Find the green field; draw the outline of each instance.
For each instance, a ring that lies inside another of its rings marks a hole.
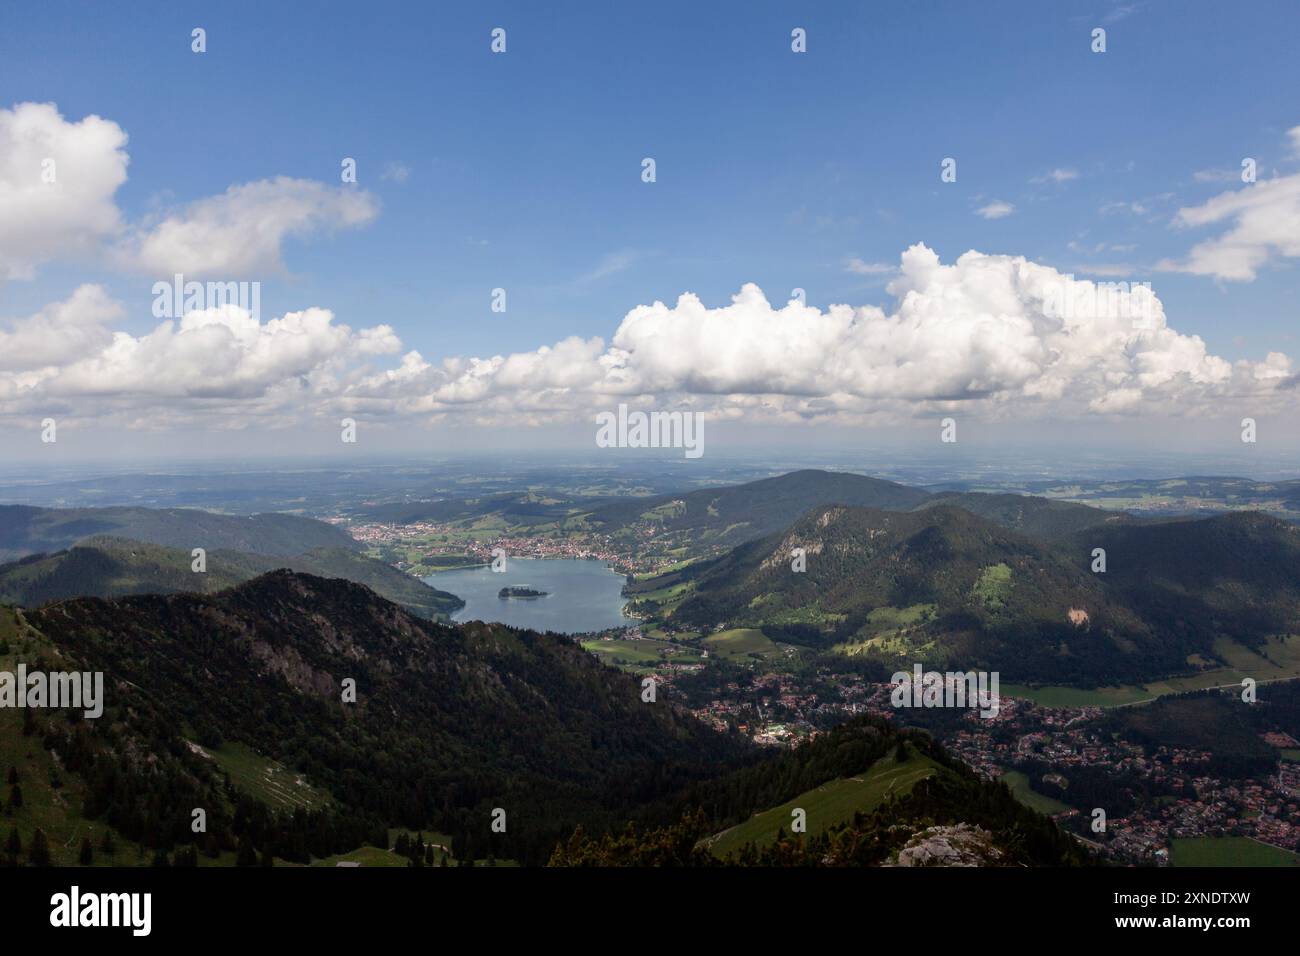
[[[1012,569],[1004,563],[984,567],[973,590],[974,595],[987,607],[995,610],[1004,606],[1012,588]]]
[[[922,623],[933,617],[936,610],[936,604],[914,604],[906,607],[883,606],[873,609],[867,616],[867,628],[872,632],[894,630]]]
[[[819,834],[829,827],[850,820],[856,811],[870,812],[892,794],[905,795],[919,781],[937,772],[941,768],[929,758],[909,749],[908,759],[899,764],[892,755],[882,758],[862,775],[834,780],[802,794],[782,805],[755,815],[748,820],[707,840],[711,853],[722,858],[740,850],[748,843],[766,845],[774,842],[780,829],[790,833],[793,809],[800,808],[805,811],[809,836]]]
[[[853,640],[835,645],[832,651],[850,656],[867,653],[896,657],[914,657],[924,654],[935,646],[934,640],[914,640],[924,634],[919,627],[934,617],[936,604],[917,604],[904,607],[884,606],[873,609],[867,616],[866,622],[856,633]]]
[[[685,631],[681,631],[671,635],[660,626],[652,624],[643,624],[643,632],[646,636],[657,639],[667,640],[674,636],[678,641],[685,642],[694,641],[703,636],[703,632]]]
[[[1130,686],[1107,687],[1087,689],[1064,686],[1032,686],[1009,683],[1002,683],[1000,691],[1004,696],[1030,699],[1047,707],[1064,707],[1075,708],[1092,706],[1101,707],[1114,707],[1152,699],[1153,695],[1142,687]]]
[[[999,778],[1001,782],[1006,784],[1021,803],[1040,813],[1047,815],[1052,815],[1069,810],[1069,806],[1055,799],[1031,789],[1029,779],[1024,773],[1017,771],[1008,771]]]
[[[392,850],[366,846],[349,852],[311,861],[311,867],[334,867],[343,862],[354,862],[364,867],[407,867],[410,861]],[[434,866],[440,866],[442,858],[446,858],[448,867],[457,865],[456,858],[451,855],[450,848],[452,840],[448,834],[425,830],[417,832],[423,838],[425,845],[433,845],[435,853]],[[496,859],[490,863],[485,859],[477,859],[474,865],[479,867],[488,866],[516,867],[517,861]],[[409,838],[414,839],[417,833],[394,828],[388,830],[388,843],[393,847],[399,834],[405,831]]]
[[[316,860],[311,863],[311,867],[334,867],[343,862],[354,862],[364,867],[406,867],[410,864],[407,859],[389,850],[366,846],[350,852]]]
[[[275,809],[316,809],[328,804],[328,794],[310,786],[300,775],[271,759],[258,754],[253,749],[242,744],[227,742],[215,751],[198,748],[207,756],[213,760],[220,769],[226,772],[235,787]]]
[[[679,603],[694,590],[694,583],[687,581],[666,586],[651,591],[639,592],[630,595],[633,599],[658,602],[666,608],[674,606]]]
[[[652,639],[633,640],[616,638],[612,640],[591,640],[582,642],[583,648],[595,654],[608,663],[633,669],[648,668],[665,662],[692,663],[701,660],[699,650],[665,641]]]
[[[1300,865],[1300,855],[1244,837],[1207,837],[1178,839],[1172,840],[1171,865],[1179,867],[1288,867]]]
[[[757,654],[765,656],[779,653],[779,647],[763,634],[761,630],[750,628],[735,628],[721,631],[711,635],[701,642],[711,653],[723,658],[745,657],[751,654]]]

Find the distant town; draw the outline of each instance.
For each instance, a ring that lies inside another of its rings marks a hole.
[[[1247,837],[1287,850],[1300,851],[1300,763],[1279,760],[1274,774],[1262,782],[1224,779],[1204,772],[1211,753],[1163,746],[1148,754],[1140,745],[1102,738],[1095,726],[1105,713],[1100,707],[1051,707],[1003,694],[998,716],[985,720],[972,709],[956,719],[957,729],[935,731],[947,748],[986,780],[1005,779],[1008,773],[1035,774],[1065,789],[1072,772],[1082,767],[1143,782],[1162,795],[1125,816],[1108,818],[1104,833],[1093,833],[1089,814],[1061,803],[1058,810],[1039,806],[1066,829],[1119,863],[1168,865],[1171,839],[1229,836]],[[750,683],[727,682],[714,698],[690,708],[697,717],[720,731],[742,732],[759,745],[792,747],[857,714],[874,714],[907,724],[889,700],[893,684],[867,681],[853,673],[819,673],[813,681],[785,672],[756,673]],[[705,664],[669,662],[653,672],[669,689],[684,676],[699,673]],[[1287,734],[1267,734],[1264,741],[1277,748],[1297,748],[1300,744]],[[635,639],[635,630],[624,633],[624,639]]]
[[[354,523],[335,517],[330,523],[343,525],[354,538],[365,546],[391,558],[391,563],[399,569],[418,574],[450,564],[465,565],[491,562],[493,549],[502,548],[512,557],[588,559],[604,561],[619,573],[652,574],[674,563],[674,559],[661,553],[665,548],[646,549],[645,553],[612,543],[610,536],[587,533],[543,534],[498,533],[494,531],[468,531],[460,524],[421,522],[406,524],[364,522]],[[653,529],[642,532],[648,540],[656,537]],[[398,549],[409,556],[393,556]]]

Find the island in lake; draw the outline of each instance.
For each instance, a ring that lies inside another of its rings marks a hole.
[[[501,599],[519,598],[528,599],[532,599],[547,596],[548,592],[537,590],[524,586],[508,586],[500,589],[497,596]]]

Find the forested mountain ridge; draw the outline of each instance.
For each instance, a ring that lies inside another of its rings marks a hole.
[[[1103,526],[1078,533],[1071,540],[1076,553],[1100,548],[1106,552],[1107,567],[1103,582],[1108,592],[1139,616],[1200,645],[1224,636],[1253,647],[1270,634],[1296,633],[1300,612],[1300,525],[1264,513],[1244,511],[1193,519],[1178,519],[1145,524]]]
[[[636,680],[599,662],[570,639],[475,623],[449,628],[420,619],[358,585],[278,570],[216,595],[176,595],[66,601],[24,613],[33,634],[29,654],[105,674],[106,702],[102,719],[70,721],[37,714],[41,731],[86,784],[88,816],[108,821],[125,836],[152,846],[188,841],[190,808],[209,807],[210,828],[227,847],[248,838],[288,859],[349,849],[388,826],[436,827],[499,857],[544,862],[558,837],[578,824],[612,825],[625,819],[630,807],[665,797],[692,781],[752,757],[744,742],[714,732],[664,701],[644,703]],[[245,745],[295,770],[333,799],[329,810],[304,820],[258,818],[256,834],[225,797],[209,762],[190,745],[214,748],[230,741]],[[509,817],[507,834],[491,832],[491,812],[500,807]],[[355,681],[355,703],[345,701],[346,680]]]
[[[34,555],[0,566],[0,602],[27,607],[78,597],[114,598],[139,594],[216,593],[270,571],[285,568],[326,577],[337,577],[366,585],[387,598],[426,618],[444,619],[463,606],[464,602],[384,563],[346,548],[315,548],[303,554],[283,557],[217,549],[206,555],[204,572],[194,572],[191,552],[131,540],[93,536],[67,550],[49,555]]]
[[[1230,638],[1252,646],[1291,627],[1300,608],[1300,528],[1254,512],[1159,522],[1109,522],[1039,541],[949,504],[933,504],[907,513],[836,507],[815,508],[785,531],[739,546],[723,556],[641,584],[642,589],[669,584],[681,591],[679,603],[648,610],[680,627],[761,627],[771,637],[871,654],[887,660],[945,662],[1002,672],[1005,679],[1104,684],[1187,671],[1189,655],[1211,655],[1216,639]],[[1096,548],[1106,551],[1106,571],[1094,571]],[[805,569],[794,571],[795,549],[803,549]]]
[[[1005,493],[999,494],[976,492],[945,492],[936,494],[916,506],[915,511],[943,505],[955,506],[1031,538],[1050,541],[1094,527],[1135,524],[1138,520],[1121,511],[1107,510],[1087,505],[1027,495]]]
[[[193,509],[161,509],[126,507],[54,509],[13,505],[0,505],[0,563],[36,553],[49,553],[64,550],[91,536],[112,536],[189,551],[197,547],[212,551],[223,549],[266,555],[297,555],[320,547],[359,550],[359,545],[346,531],[325,522],[290,514],[227,515]]]

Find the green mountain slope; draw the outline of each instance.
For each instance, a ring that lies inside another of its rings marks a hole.
[[[1293,633],[1300,610],[1300,528],[1275,518],[1249,512],[1199,520],[1152,522],[1109,521],[1069,534],[1059,530],[1081,518],[1071,512],[1046,541],[1032,539],[950,504],[930,504],[909,513],[836,507],[815,509],[783,532],[737,547],[720,558],[639,583],[638,591],[669,596],[638,607],[687,630],[724,626],[760,628],[771,638],[865,654],[890,662],[924,661],[1000,670],[1006,679],[1097,685],[1122,683],[1193,671],[1193,660],[1214,661],[1224,638],[1252,647],[1275,635]],[[1107,551],[1107,572],[1092,572],[1094,548]],[[796,547],[806,553],[806,572],[791,570]],[[1042,530],[1045,511],[1028,523]]]
[[[908,513],[837,507],[815,509],[786,531],[737,548],[719,560],[685,571],[685,597],[668,618],[680,626],[762,627],[771,636],[865,652],[892,662],[949,661],[1007,672],[1061,671],[1063,665],[1096,673],[1144,638],[1146,628],[1123,607],[1113,604],[1083,558],[1071,557],[953,506],[938,506]],[[796,547],[805,551],[806,571],[794,572],[791,559]],[[1086,611],[1087,623],[1072,622],[1071,609]]]
[[[802,810],[806,816],[807,833],[814,837],[834,827],[848,823],[856,813],[870,813],[889,798],[906,796],[915,784],[942,770],[939,764],[923,754],[907,748],[903,760],[892,754],[881,757],[865,773],[833,779],[804,792],[778,806],[755,814],[747,820],[710,838],[706,843],[710,852],[723,859],[742,850],[747,845],[768,846],[777,842],[780,835],[791,832],[794,811]]]
[[[216,595],[176,595],[66,601],[23,613],[30,630],[14,651],[29,664],[106,673],[105,716],[89,721],[33,710],[0,712],[7,733],[22,719],[34,720],[33,736],[58,752],[66,775],[75,776],[83,797],[63,811],[114,829],[126,839],[163,847],[190,842],[190,808],[208,807],[210,844],[227,853],[246,841],[287,860],[327,856],[375,841],[386,826],[436,827],[482,856],[542,862],[560,835],[582,821],[599,827],[622,819],[628,806],[660,797],[746,756],[748,749],[661,702],[642,703],[639,684],[563,638],[474,623],[453,629],[421,620],[359,585],[278,570]],[[331,798],[323,809],[281,814],[229,790],[214,761],[191,744],[213,751],[234,744],[252,749]],[[507,834],[490,830],[495,808],[507,813]],[[355,681],[356,703],[343,702],[344,680]]]
[[[432,588],[415,578],[357,552],[338,548],[316,548],[304,554],[284,557],[219,550],[207,554],[207,572],[193,572],[191,552],[111,537],[92,537],[69,549],[52,555],[34,555],[0,567],[0,602],[27,607],[78,597],[112,598],[140,594],[162,594],[186,592],[215,593],[272,570],[283,568],[361,583],[419,615],[431,618],[446,617],[464,605],[458,597]]]

